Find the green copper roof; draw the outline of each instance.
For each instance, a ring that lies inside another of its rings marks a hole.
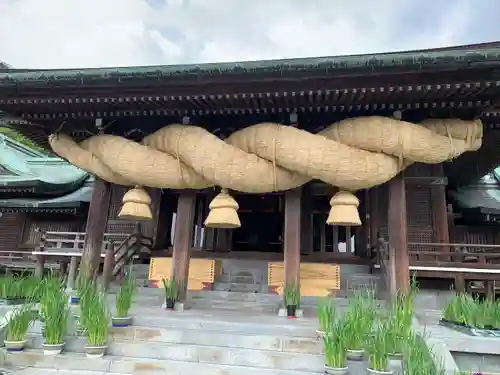
[[[32,189],[41,194],[65,194],[74,190],[81,186],[85,180],[90,176],[87,173],[59,158],[46,155],[8,137],[0,133],[0,188],[27,189]]]
[[[488,213],[500,214],[500,167],[498,167],[493,171],[475,183],[449,192],[450,196],[453,198],[460,208],[465,209],[474,209],[488,215]]]
[[[82,208],[86,208],[91,199],[93,187],[93,179],[89,179],[83,186],[68,194],[59,197],[46,199],[0,199],[0,211],[34,211],[39,212],[43,211],[70,212],[76,213],[76,211]]]
[[[321,70],[323,75],[338,74],[347,71],[361,71],[369,74],[382,71],[390,72],[402,67],[409,67],[416,71],[440,68],[464,67],[469,68],[475,65],[488,66],[500,66],[500,42],[489,43],[425,50],[340,56],[238,62],[177,65],[127,67],[55,70],[42,70],[12,69],[0,74],[0,86],[37,85],[50,85],[67,82],[72,84],[85,85],[92,85],[107,81],[117,84],[125,84],[131,81],[144,78],[157,79],[188,77],[192,78],[194,82],[202,76],[235,75],[245,73],[263,74],[270,73],[281,75],[287,73]]]

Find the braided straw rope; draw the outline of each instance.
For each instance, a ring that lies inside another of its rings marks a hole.
[[[112,183],[136,187],[127,192],[123,199],[124,205],[119,216],[133,219],[151,219],[149,195],[138,186],[177,189],[189,188],[196,189],[219,186],[223,189],[210,204],[210,212],[205,222],[206,226],[232,228],[241,226],[237,213],[238,205],[229,194],[228,189],[249,193],[262,193],[287,190],[300,186],[313,179],[319,179],[340,189],[330,201],[332,207],[327,222],[338,225],[361,225],[357,209],[359,202],[352,192],[385,183],[413,162],[436,164],[455,158],[465,152],[476,150],[481,146],[482,125],[479,120],[437,119],[427,120],[419,125],[384,117],[373,116],[347,119],[334,124],[317,134],[275,123],[261,123],[239,130],[223,141],[201,127],[175,124],[167,126],[146,137],[139,143],[114,135],[96,135],[78,144],[68,136],[61,134],[51,135],[48,140],[55,153],[84,170]]]

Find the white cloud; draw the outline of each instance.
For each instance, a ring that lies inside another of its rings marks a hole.
[[[18,68],[71,68],[207,62],[332,55],[433,47],[500,39],[500,28],[492,17],[500,12],[500,5],[490,0],[458,0],[450,2],[399,0],[251,0],[42,0],[0,0],[0,59]],[[485,17],[490,17],[492,22],[485,21]]]

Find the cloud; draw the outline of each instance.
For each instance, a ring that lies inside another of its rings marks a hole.
[[[281,0],[122,0],[0,0],[0,59],[18,68],[80,68],[93,67],[193,63],[334,55],[437,47],[480,42],[500,39],[500,25],[495,18],[500,12],[500,2],[488,0],[462,0],[446,1],[424,0]]]

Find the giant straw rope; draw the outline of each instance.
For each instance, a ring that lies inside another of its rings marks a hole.
[[[391,179],[413,162],[436,164],[455,158],[467,151],[477,150],[481,146],[482,126],[480,120],[466,121],[455,119],[429,119],[418,125],[392,118],[374,116],[347,119],[334,124],[316,134],[288,126],[272,123],[261,123],[239,130],[224,141],[201,127],[175,124],[167,126],[146,137],[139,143],[114,135],[96,135],[78,144],[64,134],[51,135],[48,139],[54,152],[80,168],[109,182],[134,187],[125,194],[120,217],[137,220],[151,219],[150,198],[142,187],[181,189],[185,188],[200,189],[218,185],[222,190],[210,203],[210,211],[205,226],[231,228],[240,227],[240,222],[237,214],[238,204],[230,195],[229,190],[251,193],[262,193],[287,190],[300,186],[313,179],[319,179],[340,189],[330,200],[331,208],[327,223],[338,225],[361,225],[357,208],[360,203],[352,192],[381,184]]]

